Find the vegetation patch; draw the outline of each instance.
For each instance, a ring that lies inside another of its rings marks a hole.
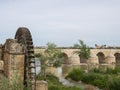
[[[73,68],[72,71],[70,71],[68,75],[67,74],[66,78],[70,78],[75,81],[80,81],[82,79],[84,72],[82,69],[78,68]]]
[[[46,79],[48,83],[48,90],[83,90],[78,87],[72,86],[74,87],[68,87],[61,84],[63,83],[59,82],[59,79],[55,76],[51,74],[47,74],[46,77]],[[42,79],[39,77],[41,75],[38,76],[39,78],[36,79]]]
[[[66,78],[69,78],[75,81],[80,81],[80,80],[85,83],[87,84],[91,84],[100,88],[104,90],[120,90],[120,78],[119,73],[120,75],[120,70],[117,68],[113,69],[107,68],[106,70],[96,69],[96,68],[92,70],[87,73],[86,73],[78,68],[79,69],[74,69],[68,74]]]

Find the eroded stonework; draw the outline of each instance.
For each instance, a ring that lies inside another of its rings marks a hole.
[[[19,79],[22,83],[24,79],[24,47],[18,43],[17,44],[17,40],[15,39],[7,39],[5,44],[4,47],[5,47],[4,50],[4,54],[3,58],[4,62],[4,72],[5,76],[7,76],[9,80],[12,80],[17,79],[15,80]]]
[[[36,81],[36,90],[48,90],[48,85],[46,81]]]
[[[34,53],[34,48],[31,34],[28,28],[24,27],[19,27],[16,33],[15,38],[16,39],[7,39],[4,45],[1,45],[0,43],[0,74],[1,74],[5,75],[10,82],[11,87],[14,82],[14,84],[17,83],[18,85],[18,82],[23,85],[23,84],[28,87],[32,89],[33,90],[47,90],[47,82],[43,82],[37,81],[36,83],[36,68]],[[28,86],[29,84],[31,85],[32,83],[32,87]],[[28,81],[29,79],[29,83]],[[23,90],[23,88],[21,89]],[[21,90],[20,88],[19,90]]]
[[[92,48],[94,49],[90,49],[90,54],[91,52],[90,57],[87,61],[87,62],[91,64],[115,64],[120,63],[120,49],[115,48],[111,49],[100,49]],[[64,64],[82,64],[80,58],[77,54],[74,54],[72,53],[76,51],[80,49],[70,49],[68,48],[64,49],[65,48],[61,49],[61,52],[65,54],[63,55],[67,55],[64,57],[67,57],[67,59]],[[38,54],[40,52],[44,54],[45,48],[35,48],[35,54]],[[100,58],[99,55],[97,54],[101,53],[104,55],[102,56]],[[103,62],[105,63],[102,63],[101,62],[101,60],[102,60],[102,61]],[[102,59],[99,59],[102,57],[103,59],[103,60]]]

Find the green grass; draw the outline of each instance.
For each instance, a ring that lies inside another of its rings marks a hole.
[[[48,90],[83,90],[78,87],[72,86],[74,87],[68,87],[61,84],[63,83],[59,82],[59,79],[55,76],[51,74],[47,74],[46,79],[47,77],[48,86]],[[40,78],[36,78],[39,80],[43,79],[39,77]]]
[[[9,78],[4,77],[6,76],[0,75],[0,90],[21,90],[25,87],[24,86],[21,82],[17,81],[16,80],[15,78],[12,82],[7,79]],[[26,90],[28,90],[27,88]]]
[[[72,71],[70,71],[68,75],[67,74],[66,78],[70,78],[75,81],[80,81],[81,80],[84,73],[84,71],[79,68],[73,68]]]
[[[116,68],[114,69],[110,68],[106,68],[106,70],[104,70],[101,68],[95,68],[89,71],[91,72],[103,74],[119,74],[120,72],[120,68]]]
[[[84,72],[78,68],[79,69],[73,69],[67,76],[67,78],[69,78],[75,81],[79,81],[81,80],[83,82],[87,84],[91,84],[100,88],[104,90],[120,90],[120,69],[117,68],[113,69],[107,68],[106,70],[96,69],[96,68],[92,70],[87,73]]]

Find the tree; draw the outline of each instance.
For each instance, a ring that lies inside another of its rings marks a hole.
[[[74,54],[78,54],[80,58],[80,60],[87,60],[90,56],[90,48],[81,40],[79,40],[79,44],[74,44],[74,48],[80,49],[78,50],[73,52]]]
[[[61,66],[62,62],[62,53],[60,49],[57,49],[57,45],[53,43],[47,43],[47,47],[44,52],[45,53],[41,53],[37,56],[39,56],[41,63],[41,69],[43,70],[42,74],[44,75],[44,80],[46,80],[46,68],[51,66],[56,67],[57,67]]]

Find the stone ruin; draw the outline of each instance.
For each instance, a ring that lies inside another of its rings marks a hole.
[[[9,79],[11,83],[13,79],[17,80],[15,81],[20,80],[22,84],[26,85],[25,79],[28,78],[26,79],[30,78],[32,80],[33,84],[31,84],[31,86],[32,90],[47,90],[47,82],[43,81],[36,81],[36,77],[35,77],[30,74],[29,76],[29,73],[33,73],[33,74],[35,73],[31,72],[34,68],[35,70],[35,66],[33,66],[33,63],[30,63],[30,66],[27,67],[31,67],[29,68],[31,69],[27,68],[28,71],[25,70],[27,69],[25,69],[29,63],[25,60],[29,60],[30,59],[25,57],[29,56],[28,57],[32,57],[31,61],[29,62],[33,62],[33,58],[35,57],[31,56],[28,55],[30,54],[26,54],[28,52],[33,54],[34,51],[30,50],[27,50],[27,52],[26,52],[26,47],[31,47],[33,43],[29,41],[24,41],[25,39],[23,38],[28,38],[23,36],[27,35],[23,33],[26,33],[27,30],[29,33],[30,34],[29,30],[26,28],[22,27],[18,29],[19,33],[17,32],[18,35],[17,36],[16,35],[17,39],[6,39],[6,41],[4,45],[0,45],[0,74],[1,74],[8,78],[8,81]],[[21,43],[21,40],[22,42],[31,43],[27,45],[22,43]],[[16,76],[18,77],[20,78],[16,78]],[[20,36],[20,40],[19,38]],[[22,39],[21,38],[22,36]],[[30,39],[31,41],[31,38]],[[28,49],[30,48],[27,48]]]

